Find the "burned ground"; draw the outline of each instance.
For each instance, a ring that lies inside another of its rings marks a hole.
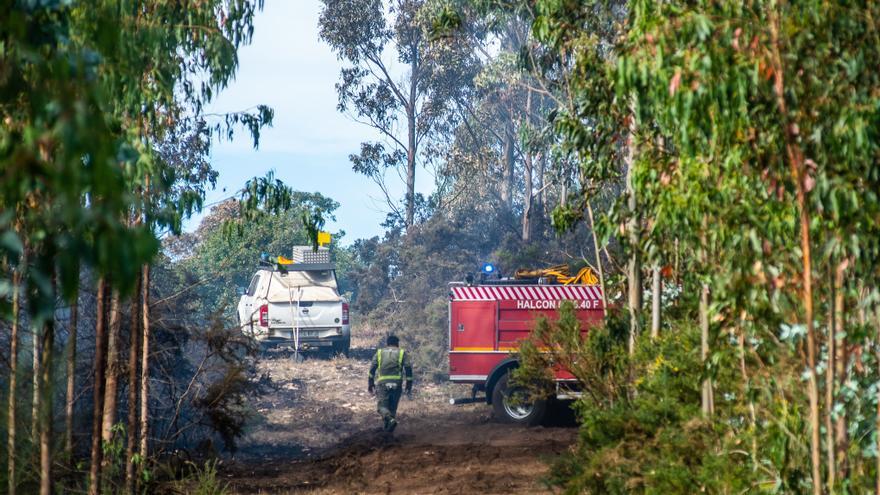
[[[572,444],[577,431],[570,427],[525,428],[492,422],[486,405],[450,406],[447,399],[452,395],[463,396],[468,391],[446,384],[418,383],[412,400],[402,399],[399,414],[401,424],[393,436],[382,433],[373,397],[366,392],[366,377],[371,353],[368,342],[356,342],[350,359],[309,357],[297,363],[289,353],[279,352],[260,360],[259,367],[269,391],[253,404],[256,418],[234,457],[221,462],[220,473],[234,493],[254,494],[319,493],[532,493],[549,491],[541,481],[548,468],[547,462]]]

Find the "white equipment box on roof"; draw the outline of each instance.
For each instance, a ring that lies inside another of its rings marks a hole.
[[[321,246],[316,252],[311,246],[294,246],[292,252],[292,258],[295,263],[330,263],[330,255],[329,248]]]

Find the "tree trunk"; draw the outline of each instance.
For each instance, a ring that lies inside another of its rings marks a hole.
[[[505,121],[502,149],[503,161],[502,166],[503,170],[502,185],[500,194],[503,207],[509,212],[512,208],[512,196],[514,168],[514,132],[512,118],[511,116]]]
[[[522,220],[522,241],[526,243],[530,242],[532,237],[532,224],[531,220],[533,215],[533,198],[532,191],[533,187],[532,166],[532,156],[526,151],[524,163],[524,175],[525,183],[523,200],[524,204]]]
[[[809,420],[811,431],[810,442],[812,489],[814,495],[822,495],[821,471],[821,446],[819,425],[820,419],[816,370],[816,339],[814,323],[810,222],[810,217],[804,180],[806,175],[804,156],[799,144],[798,127],[790,118],[785,97],[785,70],[779,50],[779,15],[774,11],[769,23],[771,41],[769,45],[777,107],[784,126],[783,133],[787,160],[795,186],[799,218],[802,270],[802,299],[804,306],[804,319],[807,331],[808,400],[810,413]]]
[[[119,347],[118,343],[121,324],[120,297],[118,291],[112,290],[111,295],[109,325],[107,339],[107,371],[105,377],[104,399],[101,438],[104,445],[110,444],[113,440],[113,428],[116,418],[118,380],[120,373]],[[108,467],[112,459],[105,457],[102,461],[102,472]]]
[[[101,487],[101,467],[102,459],[101,430],[103,415],[104,393],[103,395],[105,364],[106,342],[104,313],[106,284],[103,277],[98,280],[97,286],[96,305],[95,345],[93,403],[94,403],[91,446],[91,452],[88,495],[99,495]]]
[[[595,226],[593,212],[589,199],[586,203],[588,216],[595,254],[596,263],[599,277],[600,287],[602,293],[603,309],[607,309],[607,298],[603,267],[599,245],[598,237],[595,231]]]
[[[68,337],[66,370],[67,374],[66,393],[65,420],[65,433],[64,444],[65,454],[72,469],[75,464],[74,459],[74,448],[73,441],[74,419],[76,384],[76,367],[78,324],[78,291],[73,297],[70,314]]]
[[[140,343],[140,332],[139,322],[141,315],[139,302],[141,281],[138,279],[137,288],[131,302],[130,342],[128,363],[129,367],[127,440],[125,480],[128,494],[133,495],[137,492],[137,482],[134,459],[137,451],[138,414],[138,378]]]
[[[834,326],[835,330],[834,341],[835,366],[828,369],[829,374],[833,369],[838,388],[848,380],[848,355],[845,318],[845,300],[846,294],[844,284],[844,277],[848,261],[844,261],[836,268],[835,279],[834,316],[835,322]],[[849,469],[847,455],[849,442],[845,410],[836,418],[834,440],[836,479],[847,480]]]
[[[821,473],[818,391],[816,373],[816,348],[814,323],[811,266],[811,252],[809,228],[809,216],[806,209],[806,200],[801,177],[798,175],[798,204],[801,211],[800,216],[801,243],[803,267],[803,300],[805,307],[805,321],[807,329],[807,364],[809,372],[808,390],[810,413],[811,439],[811,458],[814,495],[821,495]]]
[[[38,328],[32,322],[30,326],[32,330],[32,354],[33,360],[32,364],[33,378],[32,412],[31,415],[31,432],[33,444],[37,445],[39,441],[39,420],[40,402],[42,397],[41,386],[41,351],[42,337]]]
[[[53,414],[52,363],[55,325],[53,319],[49,318],[43,325],[41,363],[40,389],[44,396],[40,401],[39,427],[40,437],[40,495],[52,495],[53,489],[52,464],[52,432]]]
[[[756,433],[757,423],[757,417],[755,404],[750,393],[750,380],[747,369],[745,357],[746,353],[745,348],[745,329],[740,318],[740,327],[738,335],[739,359],[740,370],[743,381],[743,396],[748,398],[751,440],[752,471],[756,471],[758,467],[757,461],[758,457],[757,437]]]
[[[825,415],[827,474],[827,490],[829,494],[834,492],[834,487],[836,483],[836,464],[834,444],[834,435],[832,415],[834,400],[834,374],[836,353],[834,348],[835,344],[835,335],[836,333],[833,302],[836,288],[832,285],[831,290],[831,296],[832,304],[829,304],[827,327],[828,363],[825,375],[826,380],[825,387]]]
[[[140,467],[139,474],[141,474],[148,457],[149,411],[149,368],[150,334],[149,298],[150,276],[150,265],[144,265],[142,269],[141,282],[142,339],[141,344],[142,348],[141,365],[140,400],[140,424],[139,441]]]
[[[875,340],[875,350],[876,361],[878,364],[878,375],[880,375],[880,310],[875,310],[874,315],[874,324],[876,329]],[[880,454],[876,458],[876,463],[875,468],[876,472],[875,489],[875,495],[880,495]],[[875,430],[880,433],[880,400],[878,400],[875,421]],[[875,447],[879,453],[880,451],[880,434],[876,434]],[[880,389],[880,383],[878,383],[878,389]]]
[[[704,283],[701,287],[701,291],[699,307],[699,316],[701,332],[701,358],[704,368],[709,357],[709,319],[708,315],[709,303],[709,286]],[[707,377],[703,379],[702,388],[702,412],[707,417],[711,417],[714,413],[714,392],[711,378]]]
[[[407,229],[414,224],[415,194],[416,152],[416,139],[415,116],[412,112],[408,112],[407,118],[408,124],[408,139],[407,162],[406,187],[406,219],[405,221]]]
[[[20,286],[22,279],[21,270],[25,263],[22,262],[13,273],[12,318],[10,341],[10,367],[7,428],[8,434],[7,443],[8,465],[8,495],[15,495],[17,486],[16,467],[16,435],[17,429],[16,420],[18,353],[20,306]]]
[[[661,268],[659,263],[652,268],[652,315],[651,338],[655,339],[659,337],[661,321],[661,288],[662,284],[661,277]]]
[[[640,331],[640,322],[642,306],[642,282],[640,248],[640,220],[633,176],[635,159],[635,118],[634,113],[630,117],[629,134],[627,141],[627,152],[625,157],[626,173],[626,186],[628,213],[629,217],[627,221],[626,231],[628,236],[629,246],[629,258],[627,264],[628,296],[628,306],[630,317],[629,352],[633,353],[635,349],[635,340]]]
[[[545,219],[546,213],[545,209],[546,203],[545,179],[544,181],[546,153],[542,153],[537,163],[537,169],[534,174],[535,186],[538,191],[534,200],[535,202],[533,220],[533,232],[536,232],[540,239],[544,239],[545,233]]]
[[[407,112],[407,131],[408,135],[407,148],[406,201],[406,227],[408,229],[414,225],[415,199],[415,182],[417,151],[417,134],[418,130],[416,124],[417,89],[419,84],[419,72],[420,70],[418,52],[418,47],[414,45],[410,48],[411,54],[411,76],[409,84],[409,102]]]
[[[533,207],[533,159],[530,147],[528,143],[523,146],[524,168],[524,192],[523,196],[522,237],[523,242],[527,243],[531,241]],[[531,90],[527,90],[527,95],[525,112],[525,116],[521,125],[529,126],[531,113],[532,99],[532,95]]]

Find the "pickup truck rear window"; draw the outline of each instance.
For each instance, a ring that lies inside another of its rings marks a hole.
[[[249,286],[247,290],[247,294],[248,296],[252,296],[255,294],[260,278],[258,274],[253,277]]]

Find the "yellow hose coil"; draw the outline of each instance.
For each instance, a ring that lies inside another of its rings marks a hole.
[[[600,282],[590,267],[584,267],[574,276],[569,275],[569,270],[567,265],[557,265],[543,269],[520,269],[515,272],[515,278],[519,279],[530,278],[555,277],[557,281],[565,285],[579,284],[590,285],[596,285]]]

